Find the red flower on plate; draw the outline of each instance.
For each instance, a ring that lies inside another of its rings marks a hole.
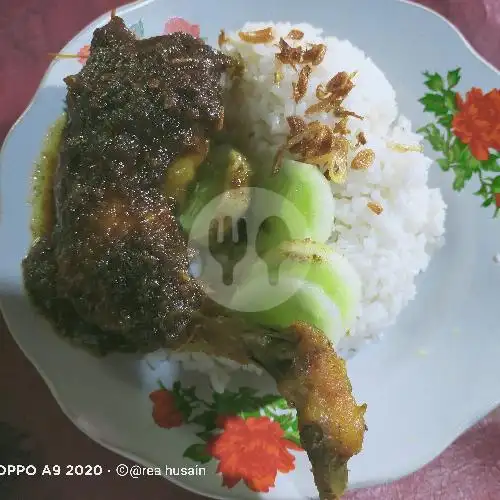
[[[91,46],[89,45],[85,45],[78,51],[77,56],[78,54],[78,60],[81,64],[85,64],[85,63],[90,55],[90,50]]]
[[[453,132],[463,143],[468,144],[472,155],[477,159],[482,161],[488,159],[490,148],[500,150],[500,89],[494,89],[484,95],[482,90],[477,88],[472,88],[466,95],[465,101],[457,92],[456,99],[459,112],[454,116],[452,124]]]
[[[200,26],[198,25],[191,24],[187,21],[179,17],[169,18],[164,27],[164,34],[167,34],[177,32],[183,32],[191,34],[194,38],[199,38],[200,34]]]
[[[214,457],[220,460],[218,465],[217,472],[222,474],[224,487],[232,488],[242,479],[251,490],[258,492],[268,492],[270,488],[274,486],[278,470],[284,474],[295,469],[295,459],[288,449],[301,450],[296,444],[289,440],[284,438],[284,432],[278,423],[267,417],[250,417],[246,420],[236,416],[225,417],[223,432],[208,443],[208,451]]]
[[[171,391],[164,389],[153,391],[149,396],[154,405],[153,410],[153,419],[158,426],[169,429],[169,428],[178,427],[183,424],[183,414],[178,409],[176,405],[175,398]]]

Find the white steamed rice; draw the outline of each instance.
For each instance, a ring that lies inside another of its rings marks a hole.
[[[398,115],[395,91],[380,69],[360,50],[347,41],[321,35],[323,31],[306,24],[292,25],[288,23],[248,23],[240,31],[250,31],[273,26],[276,42],[269,44],[251,44],[240,41],[237,32],[227,34],[231,41],[224,49],[230,52],[238,52],[243,58],[246,70],[241,84],[244,100],[226,108],[226,121],[240,134],[245,134],[249,146],[264,161],[270,162],[279,146],[283,145],[289,132],[286,116],[303,115],[307,107],[316,102],[315,91],[318,84],[325,83],[340,71],[357,72],[354,88],[344,102],[346,108],[364,117],[363,121],[350,117],[348,125],[353,143],[358,132],[363,132],[376,157],[375,164],[366,170],[350,170],[346,185],[330,185],[337,200],[335,226],[330,240],[336,251],[344,255],[358,272],[363,284],[362,298],[356,321],[350,332],[337,347],[343,355],[356,350],[368,340],[376,338],[395,321],[402,309],[416,296],[415,277],[427,268],[433,251],[441,244],[444,231],[445,206],[439,190],[428,188],[427,181],[431,160],[418,151],[400,152],[389,146],[394,143],[410,146],[420,146],[423,138],[412,131],[410,120]],[[292,82],[297,80],[297,72],[288,65],[281,68],[283,79],[278,86],[274,84],[276,44],[280,37],[285,38],[293,26],[306,34],[299,42],[286,41],[291,44],[322,43],[328,45],[324,61],[312,71],[306,96],[296,105],[292,98]],[[219,358],[212,358],[202,353],[171,353],[171,359],[179,361],[187,370],[198,370],[210,375],[213,387],[221,391],[234,371],[241,367],[236,363]],[[330,114],[321,113],[308,117],[307,121],[319,120],[332,126],[338,120]],[[369,201],[378,202],[383,208],[382,214],[376,215],[366,206]]]

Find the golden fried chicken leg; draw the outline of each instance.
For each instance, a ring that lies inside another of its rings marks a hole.
[[[263,367],[275,379],[279,391],[287,401],[297,412],[301,442],[310,459],[315,482],[322,500],[334,500],[339,498],[347,488],[348,476],[347,463],[350,458],[361,451],[365,429],[364,415],[367,405],[357,405],[352,393],[352,387],[348,377],[344,360],[336,354],[331,343],[321,331],[304,323],[297,323],[285,330],[276,330],[249,324],[238,318],[228,315],[207,301],[188,329],[188,342],[181,347],[186,350],[207,352],[214,355],[224,356],[241,363],[253,362]]]

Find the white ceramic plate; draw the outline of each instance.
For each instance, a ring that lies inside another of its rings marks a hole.
[[[500,251],[500,221],[491,218],[491,209],[481,208],[474,181],[459,195],[451,189],[452,175],[442,173],[436,165],[431,174],[431,184],[440,186],[449,208],[446,225],[446,245],[434,258],[428,271],[418,280],[418,296],[402,314],[396,326],[379,343],[371,345],[349,362],[348,367],[357,399],[368,403],[366,440],[363,452],[350,462],[350,487],[356,488],[392,480],[416,470],[431,460],[473,423],[500,403],[500,350],[499,333],[500,266],[495,266],[492,257]],[[46,322],[36,315],[23,292],[20,263],[30,244],[28,199],[33,162],[37,159],[45,132],[62,110],[65,89],[62,78],[79,70],[80,63],[72,58],[52,63],[31,104],[8,136],[1,154],[0,290],[2,311],[14,338],[44,378],[64,411],[83,432],[104,446],[145,465],[195,468],[196,462],[182,455],[189,446],[203,441],[195,435],[204,427],[186,424],[167,430],[154,424],[149,393],[158,389],[159,377],[167,386],[178,377],[174,366],[157,359],[149,362],[132,356],[115,356],[99,361],[57,337]],[[434,118],[424,115],[418,99],[426,93],[422,72],[426,70],[446,75],[447,71],[461,66],[463,75],[457,89],[462,93],[474,86],[485,90],[500,87],[499,73],[474,53],[455,29],[442,18],[415,5],[389,0],[317,0],[312,3],[283,0],[240,2],[197,0],[183,3],[166,0],[153,0],[126,6],[117,13],[146,37],[162,33],[166,20],[176,15],[201,26],[201,35],[214,42],[220,28],[236,29],[248,20],[305,21],[324,28],[325,32],[350,41],[367,52],[395,87],[401,112],[419,126]],[[209,460],[206,475],[172,476],[171,480],[185,488],[216,498],[265,498],[287,500],[317,496],[304,452],[292,450],[296,467],[288,473],[278,473],[275,486],[267,493],[254,493],[242,482],[230,489],[221,486],[221,476],[215,474],[218,460]],[[90,41],[93,30],[108,21],[108,13],[77,34],[62,52],[75,53]],[[274,428],[266,428],[260,437],[281,447]],[[157,392],[158,405],[168,406],[170,396]],[[194,448],[187,454],[195,459],[201,448]],[[236,405],[235,396],[220,404]],[[166,423],[179,424],[175,413]],[[249,375],[244,385],[256,383]],[[182,378],[182,388],[191,382]],[[294,440],[294,431],[286,436]]]

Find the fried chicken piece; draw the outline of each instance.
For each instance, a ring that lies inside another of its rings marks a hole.
[[[357,405],[353,395],[344,360],[337,356],[331,343],[321,331],[304,323],[297,323],[284,330],[280,330],[249,324],[216,306],[207,299],[198,314],[194,316],[187,333],[189,340],[181,347],[186,350],[207,352],[212,355],[223,356],[244,364],[252,362],[261,366],[275,379],[279,391],[293,409],[297,410],[301,442],[310,459],[315,482],[322,500],[337,500],[347,488],[348,478],[347,461],[362,450],[365,427],[364,415],[367,405]]]
[[[366,405],[357,406],[352,393],[352,387],[348,377],[344,360],[337,356],[331,344],[323,333],[304,323],[293,325],[293,330],[299,339],[294,360],[289,370],[282,378],[277,380],[279,390],[286,400],[297,409],[302,446],[307,452],[312,465],[315,482],[322,500],[333,500],[339,498],[346,488],[348,476],[347,461],[361,451],[365,429],[364,415],[366,410]]]

